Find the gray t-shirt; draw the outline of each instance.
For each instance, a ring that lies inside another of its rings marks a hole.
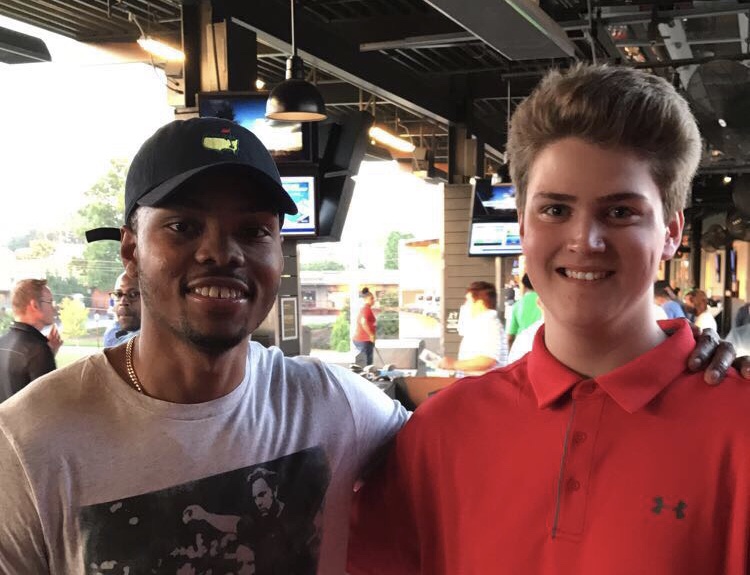
[[[343,369],[308,358],[285,358],[279,350],[250,343],[244,382],[223,398],[200,404],[175,404],[143,396],[128,386],[100,353],[39,379],[0,407],[0,573],[76,575],[86,573],[128,574],[151,573],[233,573],[344,574],[349,508],[353,484],[368,461],[403,426],[408,414],[369,382]]]

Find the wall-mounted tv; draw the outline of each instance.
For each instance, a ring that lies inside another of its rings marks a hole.
[[[515,221],[474,221],[471,225],[469,243],[469,256],[493,256],[516,255],[522,253],[519,223]]]
[[[295,203],[299,212],[295,215],[285,215],[284,222],[281,232],[282,236],[315,237],[317,230],[317,220],[316,215],[317,197],[316,180],[315,176],[306,175],[302,176],[281,176],[282,185]]]
[[[472,209],[472,219],[503,214],[516,211],[515,194],[515,187],[509,183],[502,183],[492,184],[490,179],[481,178],[483,179],[476,179],[474,185],[474,197]]]
[[[198,94],[199,117],[217,117],[235,121],[255,134],[268,149],[278,163],[293,162],[312,162],[316,160],[314,129],[309,123],[295,122],[282,122],[265,119],[265,110],[267,97],[265,94],[249,92],[216,92]]]

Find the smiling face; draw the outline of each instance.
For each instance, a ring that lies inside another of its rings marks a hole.
[[[139,208],[135,233],[127,229],[123,236],[122,255],[129,273],[138,276],[143,304],[142,328],[156,331],[159,341],[167,343],[170,336],[189,342],[208,353],[223,353],[242,343],[267,315],[275,301],[283,265],[278,215],[253,193],[247,190],[248,183],[236,175],[222,174],[195,178],[177,193],[175,198],[157,208]]]
[[[679,244],[682,227],[682,214],[675,214],[668,223],[664,223],[661,194],[651,175],[648,163],[625,149],[606,149],[577,138],[565,138],[548,145],[538,155],[529,172],[526,206],[520,218],[522,242],[529,276],[545,307],[547,323],[555,322],[564,328],[582,328],[599,333],[610,326],[627,325],[636,328],[653,319],[653,284],[660,260],[670,258]]]

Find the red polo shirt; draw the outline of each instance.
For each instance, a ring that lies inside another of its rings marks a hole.
[[[718,388],[708,387],[700,374],[685,373],[686,360],[695,343],[687,323],[681,320],[659,322],[672,335],[651,351],[600,378],[586,379],[565,367],[547,352],[541,328],[531,353],[511,366],[458,382],[421,406],[399,435],[386,465],[368,482],[358,496],[350,547],[350,574],[497,575],[569,574],[582,575],[746,575],[750,570],[750,385],[732,371]]]

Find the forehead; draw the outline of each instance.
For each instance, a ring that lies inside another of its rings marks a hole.
[[[116,289],[128,290],[138,287],[138,282],[126,274],[123,274],[117,278],[115,285]]]
[[[531,197],[536,193],[552,192],[575,196],[602,196],[616,193],[631,192],[649,192],[656,191],[656,199],[660,200],[660,195],[651,173],[651,167],[648,161],[627,148],[605,147],[587,142],[578,138],[565,138],[548,144],[537,156],[530,169],[528,190]]]
[[[264,478],[258,478],[253,482],[252,487],[253,493],[258,493],[269,490],[268,484]]]

